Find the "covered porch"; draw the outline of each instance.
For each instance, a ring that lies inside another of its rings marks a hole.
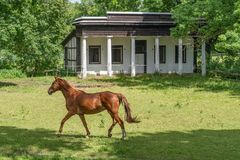
[[[106,17],[81,17],[75,20],[73,24],[76,25],[76,29],[72,35],[65,39],[65,66],[69,67],[76,71],[82,78],[86,78],[88,74],[99,75],[106,75],[110,76],[121,73],[126,74],[130,74],[134,76],[139,73],[152,73],[156,72],[163,73],[175,73],[179,74],[188,73],[193,73],[196,68],[197,62],[197,51],[195,43],[195,38],[191,36],[183,38],[175,38],[170,36],[170,28],[175,25],[170,13],[134,12],[108,12]],[[205,50],[205,44],[203,41],[202,46],[202,74],[206,75]]]

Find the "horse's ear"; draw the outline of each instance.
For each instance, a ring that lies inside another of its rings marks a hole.
[[[54,76],[55,80],[59,78],[56,76]]]

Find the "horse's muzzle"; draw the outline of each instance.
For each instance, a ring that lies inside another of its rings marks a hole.
[[[53,90],[49,89],[48,92],[48,93],[50,96],[53,92]]]

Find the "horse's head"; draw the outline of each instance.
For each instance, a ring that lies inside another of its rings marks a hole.
[[[61,84],[61,79],[59,77],[55,77],[55,79],[52,83],[48,90],[48,94],[50,95],[55,92],[59,90],[61,90],[61,86],[60,82]]]

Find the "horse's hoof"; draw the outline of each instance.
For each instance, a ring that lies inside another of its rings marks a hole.
[[[121,139],[124,140],[127,138],[126,134],[124,134]]]
[[[111,138],[112,136],[112,134],[108,134],[108,138]]]
[[[63,133],[57,132],[56,135],[58,137],[60,137],[62,134]]]
[[[89,135],[86,135],[85,138],[88,139],[89,139]]]
[[[127,140],[128,138],[129,137],[125,136],[120,139],[122,140]]]

